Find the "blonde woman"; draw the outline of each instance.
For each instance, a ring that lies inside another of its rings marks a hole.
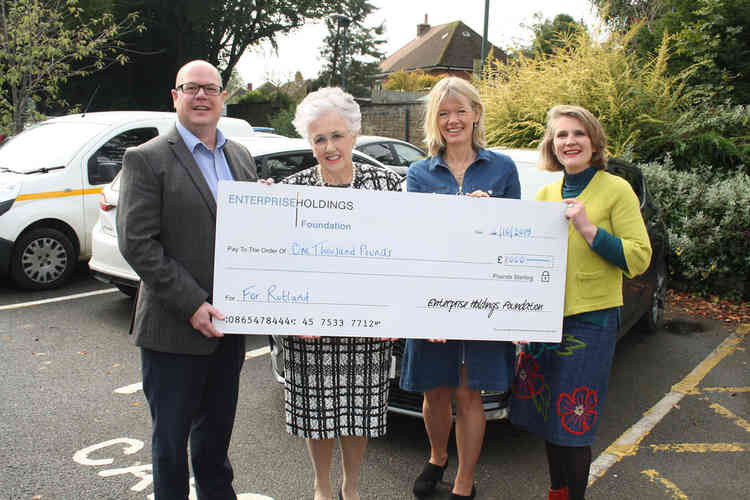
[[[401,387],[406,390],[424,393],[423,414],[430,445],[429,459],[414,484],[413,492],[420,499],[433,494],[449,462],[447,447],[453,420],[451,401],[455,397],[456,411],[456,443],[458,451],[458,468],[450,498],[454,500],[475,498],[474,470],[481,450],[486,424],[480,390],[509,390],[512,380],[515,347],[510,342],[424,340],[409,339],[406,344],[401,375]],[[428,96],[424,129],[430,157],[412,164],[407,173],[407,191],[485,197],[520,198],[520,185],[516,166],[509,157],[484,149],[483,105],[475,88],[460,78],[449,77],[438,82]]]

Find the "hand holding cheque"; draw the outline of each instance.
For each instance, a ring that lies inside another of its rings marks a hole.
[[[214,320],[216,328],[225,333],[260,334],[308,334],[312,335],[502,340],[560,341],[561,335],[568,225],[563,216],[564,204],[409,193],[377,192],[301,186],[265,186],[254,183],[220,182],[217,198],[218,211],[216,239],[214,306],[225,314],[224,321]]]

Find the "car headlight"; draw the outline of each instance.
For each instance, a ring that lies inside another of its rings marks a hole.
[[[7,183],[0,182],[0,216],[7,212],[11,207],[17,196],[21,187],[21,182]]]
[[[6,182],[0,181],[0,202],[5,201],[11,200],[15,200],[20,190],[21,186],[21,182]]]

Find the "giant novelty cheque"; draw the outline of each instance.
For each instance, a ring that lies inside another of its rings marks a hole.
[[[562,325],[568,226],[562,203],[557,203],[415,193],[383,192],[334,188],[221,181],[218,189],[214,292],[214,304],[226,317],[214,324],[223,333],[499,340],[526,340],[542,342],[560,342]]]

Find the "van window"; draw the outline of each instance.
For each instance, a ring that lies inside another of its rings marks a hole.
[[[111,182],[122,167],[123,156],[126,149],[143,143],[158,135],[158,129],[154,127],[148,127],[146,128],[133,129],[122,133],[112,138],[95,152],[89,159],[88,164],[88,178],[89,184],[94,185],[105,184]]]

